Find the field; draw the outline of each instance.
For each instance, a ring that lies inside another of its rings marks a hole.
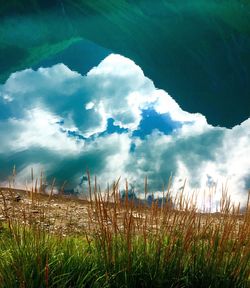
[[[121,198],[118,181],[105,193],[101,193],[96,183],[89,186],[89,196],[87,200],[61,194],[53,195],[53,189],[47,194],[33,187],[28,191],[6,188],[0,188],[0,287],[162,287],[250,287],[250,220],[249,201],[244,212],[230,204],[230,200],[224,194],[220,204],[220,213],[201,213],[190,199],[185,199],[184,193],[174,200],[166,193],[168,201],[153,200],[150,204],[145,201],[135,201],[129,197],[128,187]],[[147,189],[145,185],[145,199]]]

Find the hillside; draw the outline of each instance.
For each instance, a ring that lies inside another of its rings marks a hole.
[[[171,287],[249,287],[250,275],[250,221],[248,209],[243,215],[238,209],[231,206],[229,200],[225,198],[221,201],[222,213],[201,213],[197,211],[191,202],[187,203],[183,194],[176,202],[175,209],[168,205],[159,205],[153,201],[151,206],[136,205],[126,197],[122,203],[114,186],[110,194],[110,200],[94,190],[91,197],[93,201],[87,201],[61,195],[44,195],[33,189],[30,193],[19,190],[0,188],[0,287],[9,287],[137,287]]]

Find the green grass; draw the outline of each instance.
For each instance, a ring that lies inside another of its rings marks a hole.
[[[117,193],[118,186],[114,184],[113,193],[105,197],[94,188],[91,195],[92,200],[89,204],[88,216],[86,220],[86,228],[82,234],[65,236],[59,233],[50,233],[36,222],[13,219],[11,209],[7,210],[3,207],[7,221],[2,224],[0,235],[0,287],[113,287],[250,287],[250,218],[249,210],[242,214],[225,200],[221,201],[221,213],[216,215],[198,213],[195,208],[190,209],[184,205],[185,201],[182,195],[178,201],[181,212],[166,204],[159,208],[156,202],[150,207],[140,204],[136,206],[127,197],[123,203]]]
[[[200,240],[191,244],[187,249],[184,239],[180,236],[174,241],[165,237],[163,242],[160,236],[147,239],[145,247],[143,237],[132,237],[128,243],[127,239],[115,238],[106,243],[105,235],[97,236],[89,246],[84,238],[67,238],[63,239],[33,230],[27,231],[19,231],[17,235],[11,233],[7,228],[1,234],[0,242],[1,246],[0,276],[1,287],[249,287],[249,256],[245,255],[247,247],[238,247],[238,251],[232,251],[232,244],[224,244],[223,251],[218,245],[220,238],[216,238],[215,244]]]

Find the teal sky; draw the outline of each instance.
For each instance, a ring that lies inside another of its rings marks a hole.
[[[187,190],[220,188],[222,184],[228,182],[233,200],[245,202],[250,184],[250,162],[248,158],[250,151],[250,106],[249,102],[250,84],[250,22],[247,1],[190,1],[188,5],[169,1],[128,1],[116,1],[75,1],[59,1],[53,5],[45,1],[27,1],[22,5],[13,0],[1,7],[0,21],[0,130],[2,137],[0,148],[0,180],[5,181],[13,166],[17,166],[17,183],[23,183],[29,177],[31,166],[39,173],[45,170],[49,181],[55,176],[59,187],[64,180],[68,180],[68,188],[78,191],[86,190],[84,173],[87,167],[96,175],[103,186],[121,176],[128,179],[140,194],[145,176],[149,179],[150,188],[157,194],[170,175],[174,173],[173,193],[177,193],[186,178],[188,179]]]
[[[91,0],[66,0],[54,1],[29,0],[21,1],[10,0],[1,4],[0,21],[0,81],[4,82],[12,72],[36,65],[81,39],[86,39],[113,52],[118,53],[131,59],[142,68],[146,76],[153,80],[156,86],[169,92],[184,109],[190,112],[199,112],[205,115],[210,124],[229,128],[247,119],[250,113],[249,93],[250,47],[250,2],[243,0],[225,0],[221,1],[193,0],[187,2],[166,0],[160,0],[155,3],[149,0],[130,1],[120,0],[101,1]]]

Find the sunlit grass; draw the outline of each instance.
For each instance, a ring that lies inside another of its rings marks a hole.
[[[1,189],[1,208],[4,219],[0,227],[0,287],[154,287],[250,287],[250,219],[249,202],[244,213],[231,205],[225,195],[221,202],[221,213],[199,213],[194,204],[190,205],[184,201],[183,195],[175,199],[175,203],[167,201],[160,204],[155,200],[149,205],[129,199],[129,190],[125,188],[125,197],[121,198],[118,182],[106,193],[101,193],[96,182],[92,187],[89,175],[89,186],[90,200],[85,203],[87,211],[84,229],[79,233],[70,232],[66,235],[58,231],[53,231],[53,225],[48,229],[40,224],[47,216],[43,209],[38,209],[45,201],[49,206],[51,201],[68,201],[63,195],[55,199],[51,193],[43,198],[39,198],[39,188],[32,188],[30,192],[30,205],[39,210],[37,218],[32,218],[21,201],[16,204],[15,197],[15,189]],[[22,213],[16,218],[16,209],[22,209]],[[67,226],[70,220],[65,220]]]

